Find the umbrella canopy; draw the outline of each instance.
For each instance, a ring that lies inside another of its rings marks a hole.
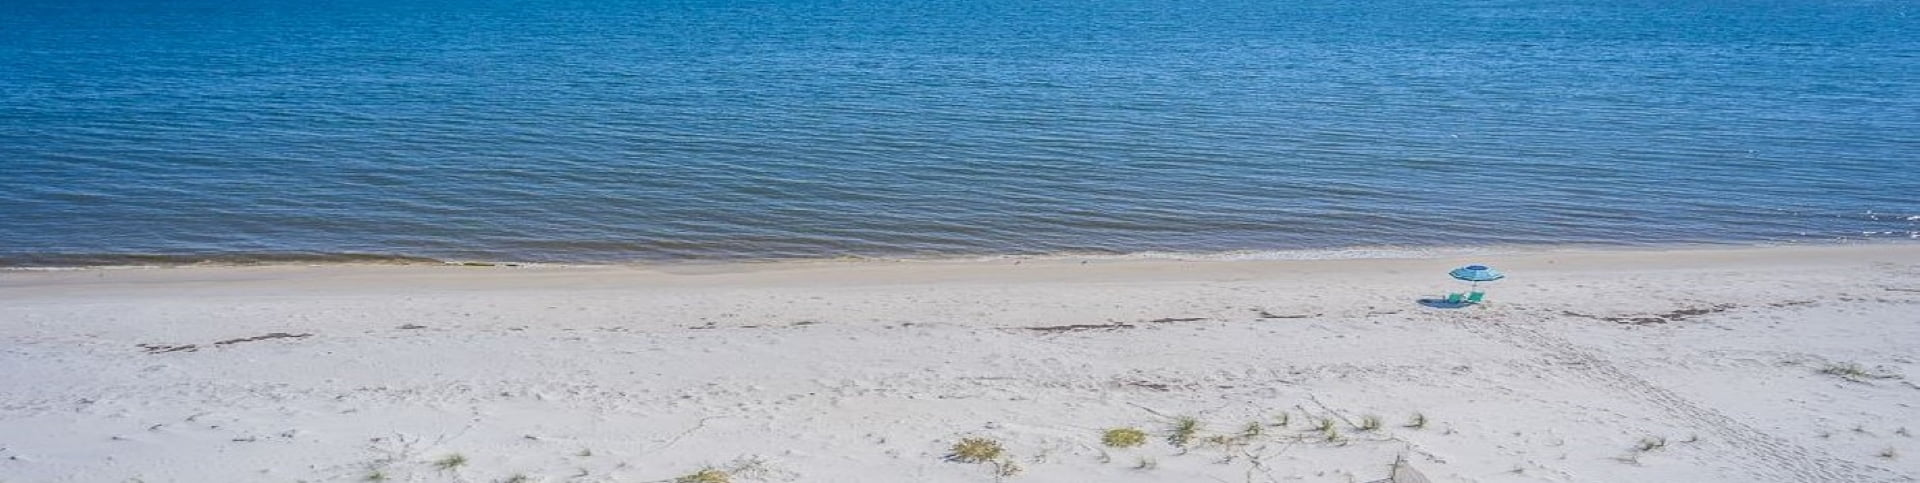
[[[1505,275],[1490,267],[1483,265],[1470,265],[1450,271],[1449,275],[1458,280],[1473,282],[1485,282],[1499,280],[1505,277]]]

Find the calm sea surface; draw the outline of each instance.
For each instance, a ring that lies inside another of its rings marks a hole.
[[[1423,1],[1220,0],[734,1],[513,0],[8,0],[0,3],[0,265],[57,265],[203,259],[294,259],[366,254],[454,259],[591,262],[857,256],[1176,252],[1587,243],[1628,245],[1909,240],[1920,236],[1920,4],[1910,0]]]

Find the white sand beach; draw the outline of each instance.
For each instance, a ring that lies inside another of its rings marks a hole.
[[[709,482],[1359,482],[1381,480],[1400,456],[1434,482],[1914,482],[1920,471],[1920,273],[1920,245],[1861,246],[1538,252],[1466,258],[1285,261],[1100,260],[870,261],[619,267],[392,266],[218,267],[0,272],[0,482],[293,482],[297,481],[606,482],[674,481],[710,467]],[[1448,310],[1416,302],[1463,286],[1444,273],[1467,262],[1489,262],[1507,273],[1482,306]],[[990,438],[1005,449],[993,464],[947,461],[950,448],[963,438]],[[1146,445],[1103,447],[1102,430],[1126,426],[1147,432]],[[1191,416],[1198,426],[1183,449],[1169,437],[1177,420]]]

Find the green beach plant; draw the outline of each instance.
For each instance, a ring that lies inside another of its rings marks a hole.
[[[1265,432],[1265,426],[1257,421],[1246,424],[1241,432],[1240,437],[1247,440],[1251,440],[1262,436]]]
[[[1404,425],[1404,427],[1414,429],[1422,429],[1427,426],[1428,420],[1427,418],[1423,413],[1415,412],[1408,423]]]
[[[986,463],[996,461],[1004,455],[1005,451],[1000,442],[989,438],[973,437],[967,437],[954,444],[946,458],[947,460],[964,463]]]
[[[967,437],[954,444],[946,457],[946,461],[974,464],[986,464],[992,466],[992,473],[997,481],[1020,473],[1024,469],[1008,455],[1004,447],[999,441],[981,437]]]
[[[467,457],[459,453],[453,453],[434,461],[433,464],[436,468],[442,471],[452,471],[465,466],[468,462]]]
[[[1379,429],[1382,425],[1381,419],[1377,416],[1371,415],[1363,415],[1359,423],[1354,424],[1356,429],[1364,432],[1373,431]]]
[[[994,463],[994,475],[997,480],[1018,475],[1025,469],[1010,458],[1004,459]]]
[[[1857,363],[1829,363],[1818,369],[1820,373],[1839,377],[1852,382],[1866,382],[1879,379],[1899,379],[1900,375],[1883,371],[1871,370]]]
[[[709,467],[692,473],[675,478],[672,483],[732,483],[732,475],[729,473],[720,469]]]
[[[1314,421],[1314,426],[1308,431],[1325,433],[1334,430],[1335,422],[1329,418],[1316,418]]]
[[[1130,427],[1107,429],[1103,434],[1101,440],[1103,445],[1113,448],[1128,448],[1137,447],[1145,444],[1147,436],[1145,432],[1139,429]]]
[[[1168,431],[1167,440],[1173,446],[1184,449],[1190,446],[1201,428],[1201,422],[1196,418],[1189,416],[1183,416],[1175,419]]]
[[[1636,452],[1647,452],[1663,448],[1667,446],[1668,442],[1665,437],[1649,436],[1641,439],[1634,447]]]
[[[1205,445],[1230,450],[1234,447],[1242,443],[1242,439],[1235,436],[1222,434],[1204,437],[1202,441]]]

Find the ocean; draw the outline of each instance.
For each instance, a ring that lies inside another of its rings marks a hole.
[[[1431,1],[1220,0],[650,1],[600,0],[11,0],[0,3],[0,266],[416,259],[594,263],[819,258],[1377,250],[1513,246],[1911,242],[1920,237],[1920,4],[1909,0]]]

